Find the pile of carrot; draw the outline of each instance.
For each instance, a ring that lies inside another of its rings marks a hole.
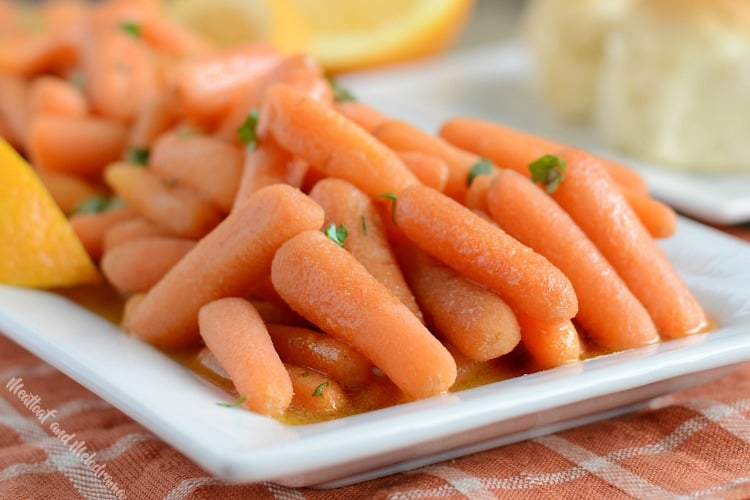
[[[643,179],[632,170],[567,146],[489,122],[461,116],[445,122],[437,133],[427,132],[358,101],[344,100],[314,60],[302,55],[286,55],[256,43],[218,49],[167,19],[156,0],[112,0],[102,3],[58,0],[31,7],[0,2],[0,135],[29,159],[111,285],[128,299],[121,324],[127,332],[167,351],[201,347],[217,373],[232,380],[239,403],[256,412],[281,418],[295,412],[325,418],[442,394],[464,383],[466,374],[497,363],[522,362],[527,370],[552,368],[597,353],[613,352],[706,331],[710,322],[655,241],[673,234],[677,223],[673,210],[650,197]]]

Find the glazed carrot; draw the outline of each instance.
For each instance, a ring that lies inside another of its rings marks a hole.
[[[397,198],[393,215],[396,224],[406,237],[424,251],[453,268],[461,274],[486,286],[500,295],[512,308],[542,320],[569,319],[577,314],[578,306],[574,290],[568,278],[544,257],[516,240],[497,227],[450,198],[430,188],[418,184],[407,187]]]
[[[83,66],[86,92],[94,111],[106,117],[126,123],[131,122],[145,102],[164,90],[165,85],[150,49],[141,39],[128,34],[119,28],[96,34],[86,48]]]
[[[241,204],[244,200],[263,187],[279,183],[284,183],[300,188],[308,166],[303,162],[295,160],[292,155],[278,145],[275,140],[269,137],[258,145],[255,149],[246,152],[240,180],[234,201],[234,206]]]
[[[195,245],[195,241],[191,240],[167,237],[148,237],[121,244],[109,249],[103,253],[100,264],[103,273],[110,283],[118,290],[126,294],[148,291],[178,261]]]
[[[0,101],[0,124],[2,124],[3,136],[14,148],[22,152],[26,150],[28,120],[29,120],[27,104],[27,86],[23,78],[3,74],[0,70],[0,95],[4,97]]]
[[[475,211],[480,211],[486,213],[490,213],[487,204],[487,195],[493,176],[489,175],[480,175],[472,181],[467,191],[464,203],[467,207]]]
[[[498,357],[511,352],[520,341],[520,329],[511,308],[496,294],[485,287],[459,275],[453,270],[435,260],[412,245],[402,245],[398,251],[399,261],[429,325],[434,328],[434,332],[448,341],[465,355],[474,360],[484,361]]]
[[[295,89],[284,84],[276,84],[267,91],[258,132],[263,137],[268,133],[274,137],[282,147],[306,161],[329,176],[347,180],[372,197],[391,192],[397,194],[405,187],[419,182],[394,152],[375,139],[370,134],[335,111]]]
[[[444,191],[449,196],[459,201],[463,202],[468,185],[467,179],[470,171],[481,159],[478,155],[462,150],[445,140],[422,130],[404,121],[398,120],[389,120],[382,123],[371,132],[379,140],[390,147],[398,151],[417,151],[436,156],[444,160],[449,168],[449,177]]]
[[[646,228],[653,238],[666,238],[672,236],[676,230],[677,224],[677,216],[674,210],[669,206],[646,195],[621,187],[620,190],[631,208]]]
[[[293,309],[327,333],[350,343],[380,369],[410,398],[422,398],[444,393],[453,384],[456,374],[455,362],[439,341],[434,337],[404,304],[368,273],[366,269],[348,252],[329,239],[321,231],[305,231],[290,239],[279,248],[272,262],[272,280],[278,292]]]
[[[328,228],[331,224],[344,227],[348,234],[343,241],[344,247],[366,268],[368,272],[387,288],[407,306],[417,318],[423,321],[422,313],[404,277],[388,242],[381,218],[372,200],[364,193],[348,182],[339,179],[329,178],[318,182],[310,192],[310,196],[324,209],[326,216],[324,228]]]
[[[517,313],[516,317],[520,325],[522,341],[536,365],[541,369],[548,369],[568,363],[579,360],[582,353],[580,337],[574,325],[570,320],[542,321],[532,318],[522,313]]]
[[[363,386],[370,380],[372,373],[372,365],[369,360],[348,343],[326,334],[305,328],[273,324],[266,324],[267,328],[277,352],[284,362],[316,370],[329,376],[343,386],[349,388],[358,388]]]
[[[243,404],[252,411],[265,415],[278,416],[284,413],[292,402],[294,390],[288,373],[275,350],[261,318],[249,302],[240,298],[229,297],[212,301],[201,308],[199,313],[200,335],[221,366],[230,377],[239,394],[245,398]]]
[[[30,78],[45,73],[64,74],[77,64],[79,60],[79,54],[76,46],[70,38],[56,32],[48,31],[41,33],[15,33],[0,39],[0,73],[26,78]]]
[[[272,284],[270,272],[255,280],[252,286],[250,294],[250,298],[258,298],[281,305],[286,305]]]
[[[560,155],[567,165],[562,182],[551,196],[563,207],[605,256],[633,293],[646,308],[663,338],[679,337],[704,330],[707,326],[707,318],[702,308],[671,264],[664,253],[656,244],[617,188],[598,159],[582,151],[570,149]]]
[[[200,238],[213,229],[223,217],[219,208],[211,202],[205,200],[191,190],[158,177],[148,170],[140,166],[123,163],[115,163],[108,166],[104,173],[104,180],[115,192],[141,215],[171,235],[189,238]]]
[[[472,152],[488,159],[499,167],[512,169],[524,175],[528,175],[528,165],[545,154],[554,154],[565,147],[564,145],[496,123],[477,119],[457,117],[445,121],[440,130],[440,136],[458,147]],[[611,161],[600,159],[605,168],[617,183],[636,192],[644,194],[648,192],[645,181],[636,171]]]
[[[554,200],[526,177],[511,170],[503,169],[494,176],[487,198],[490,213],[497,224],[509,234],[546,257],[570,279],[578,299],[579,308],[576,320],[593,340],[602,347],[611,351],[617,351],[657,342],[659,336],[649,314],[586,234]]]
[[[325,78],[321,67],[311,56],[303,54],[296,54],[285,57],[266,74],[259,78],[258,84],[251,89],[243,99],[229,110],[216,132],[217,137],[239,144],[239,135],[237,131],[252,111],[261,107],[266,90],[271,86],[277,83],[284,83],[329,106],[333,99],[331,87]]]
[[[141,36],[148,44],[159,52],[182,58],[193,57],[209,53],[212,48],[211,44],[195,33],[172,21],[165,15],[152,15],[145,15],[139,24]]]
[[[389,118],[375,108],[365,103],[358,101],[347,100],[335,102],[332,106],[337,111],[362,127],[371,133],[377,126],[386,121]]]
[[[58,172],[37,169],[36,172],[55,201],[65,214],[69,214],[79,205],[86,200],[98,194],[101,194],[101,189],[96,186],[90,181],[79,176]]]
[[[181,60],[175,70],[174,80],[178,97],[184,113],[189,117],[199,123],[210,123],[227,110],[231,105],[241,101],[245,94],[257,85],[258,79],[280,61],[281,55],[276,51],[266,46],[250,43],[215,51],[200,57]]]
[[[68,81],[61,78],[50,76],[43,76],[30,81],[28,93],[28,101],[29,113],[33,116],[39,114],[84,117],[88,111],[88,104],[82,92]]]
[[[418,179],[423,184],[441,192],[445,190],[450,174],[450,169],[445,161],[435,156],[413,151],[404,151],[397,153],[399,157]]]
[[[257,298],[250,298],[249,300],[261,316],[266,325],[281,325],[299,327],[309,327],[310,323],[293,311],[285,304]]]
[[[103,238],[103,247],[105,252],[119,245],[143,238],[165,236],[165,232],[143,217],[139,216],[113,224],[106,232]]]
[[[274,252],[285,241],[301,231],[320,227],[323,222],[323,210],[306,196],[290,186],[276,185],[261,189],[240,208],[233,212],[205,237],[158,282],[124,321],[125,328],[146,341],[159,346],[183,346],[193,344],[198,340],[197,317],[199,308],[214,299],[232,296],[247,296],[256,281],[269,273]]]
[[[127,141],[127,129],[122,125],[107,119],[90,116],[84,117],[42,115],[34,118],[29,125],[28,134],[28,151],[33,163],[40,168],[94,178],[98,177],[108,164],[122,157]]]
[[[329,415],[345,410],[348,405],[346,394],[336,381],[322,374],[310,369],[289,364],[285,364],[294,389],[294,394],[291,404],[290,411],[301,411],[308,415],[312,414],[320,416]]]
[[[170,130],[177,122],[179,118],[179,111],[175,100],[171,93],[161,93],[145,99],[137,111],[130,131],[129,140],[129,146],[146,150],[151,147],[158,137]]]
[[[104,235],[113,225],[125,220],[133,218],[137,216],[136,212],[131,208],[127,206],[118,206],[105,211],[94,213],[81,213],[73,214],[70,218],[70,222],[76,234],[83,244],[89,254],[94,260],[98,260],[101,256],[103,252],[103,245]]]
[[[188,135],[172,132],[163,135],[154,143],[149,160],[149,167],[156,174],[167,179],[173,179],[209,199],[226,212],[231,209],[239,183],[244,159],[241,150],[219,139],[199,134]]]

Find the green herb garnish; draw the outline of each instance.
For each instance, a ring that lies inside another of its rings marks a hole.
[[[488,175],[492,173],[493,167],[492,163],[488,160],[484,158],[480,158],[471,168],[467,175],[466,182],[467,186],[470,186],[476,177],[483,175]]]
[[[557,188],[563,179],[563,173],[567,167],[563,159],[558,156],[548,154],[541,157],[529,165],[532,181],[536,183],[541,183],[549,194],[553,193]]]
[[[162,185],[170,189],[177,185],[178,181],[178,179],[174,178],[165,178],[161,180]]]
[[[114,197],[110,197],[103,195],[95,195],[85,200],[74,208],[71,215],[101,213],[120,206],[124,203],[120,198]]]
[[[227,408],[236,407],[240,405],[246,401],[246,396],[244,395],[240,395],[234,402],[230,403],[220,402],[216,404],[219,406],[225,407]]]
[[[146,166],[148,163],[150,155],[150,151],[145,148],[133,147],[128,150],[126,157],[126,161],[132,164]]]
[[[333,98],[335,102],[352,101],[357,101],[357,98],[348,90],[340,86],[337,80],[333,77],[329,76],[327,80],[333,92]]]
[[[259,120],[259,112],[257,109],[253,109],[248,115],[242,125],[237,128],[237,132],[241,143],[247,145],[250,149],[254,149],[257,145],[257,127]]]
[[[378,196],[380,197],[391,201],[391,214],[392,220],[395,220],[395,213],[397,202],[398,201],[397,197],[394,193],[390,192],[382,194]]]
[[[362,233],[365,235],[367,235],[367,225],[365,215],[361,216],[361,225]]]
[[[326,236],[340,246],[344,247],[345,240],[348,236],[348,231],[344,225],[337,225],[333,223],[326,228],[325,233]]]
[[[323,395],[323,391],[327,386],[328,388],[329,382],[327,381],[322,383],[317,386],[311,396],[318,397]]]
[[[141,26],[134,22],[126,21],[122,21],[119,26],[122,31],[131,36],[135,38],[140,38],[142,34]]]

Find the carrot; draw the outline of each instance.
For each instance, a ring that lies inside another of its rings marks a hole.
[[[286,304],[258,298],[251,298],[250,301],[256,309],[263,319],[266,325],[281,325],[299,327],[310,327],[310,323],[289,308]]]
[[[161,93],[144,99],[137,111],[130,132],[128,144],[132,147],[148,150],[159,137],[173,127],[177,122],[179,118],[179,112],[174,98],[171,93]]]
[[[669,206],[646,195],[621,187],[620,190],[629,205],[636,215],[644,225],[653,238],[666,238],[672,236],[676,230],[677,224],[677,216],[674,210]]]
[[[0,95],[4,97],[0,101],[0,127],[3,131],[3,137],[16,149],[20,151],[25,151],[27,142],[28,110],[26,105],[28,92],[28,88],[23,78],[3,74],[0,70]]]
[[[541,137],[522,132],[500,124],[477,119],[457,117],[444,122],[439,132],[440,136],[458,147],[472,152],[488,159],[499,167],[512,169],[524,175],[528,174],[528,165],[546,154],[554,154],[566,146]],[[645,181],[636,171],[611,161],[599,159],[618,184],[645,195],[648,191]]]
[[[348,343],[331,336],[305,328],[273,324],[266,324],[267,328],[279,355],[284,362],[313,369],[329,376],[343,386],[349,388],[358,388],[363,386],[370,380],[372,373],[372,365],[369,360]]]
[[[100,264],[102,271],[107,279],[116,289],[127,294],[148,291],[178,261],[195,245],[195,241],[168,237],[148,237],[121,244],[107,250],[103,253]]]
[[[338,412],[345,410],[348,405],[346,394],[338,383],[324,375],[308,368],[285,364],[294,389],[294,393],[290,411],[301,411],[306,414],[323,415],[332,415]]]
[[[290,239],[279,248],[272,262],[272,280],[278,292],[293,309],[327,333],[350,343],[380,369],[410,398],[428,397],[446,392],[454,382],[456,374],[455,362],[443,346],[424,326],[404,304],[368,273],[366,269],[349,253],[318,231],[305,231]]]
[[[428,324],[434,328],[434,332],[444,338],[471,359],[482,361],[493,359],[508,353],[520,342],[520,329],[511,308],[496,294],[483,286],[461,276],[448,267],[438,262],[412,245],[402,245],[398,251],[399,261],[425,315]]]
[[[577,313],[578,305],[574,290],[568,278],[544,257],[516,240],[499,228],[450,198],[430,188],[420,185],[412,185],[405,189],[397,198],[393,215],[396,224],[407,238],[424,251],[453,268],[461,274],[486,286],[497,293],[515,310],[519,310],[538,319],[547,320],[572,318]]]
[[[33,163],[40,168],[95,178],[99,176],[108,164],[122,157],[127,141],[127,129],[122,125],[107,119],[90,116],[84,117],[42,115],[34,118],[29,125],[28,134],[28,151]]]
[[[477,164],[481,159],[478,155],[460,149],[443,139],[422,130],[404,121],[398,120],[389,120],[380,124],[372,133],[379,140],[390,147],[398,151],[416,151],[436,156],[444,160],[449,168],[449,176],[444,190],[447,195],[463,203],[468,184],[468,176],[473,166]]]
[[[659,332],[665,338],[674,338],[702,331],[707,327],[707,318],[702,308],[630,207],[609,176],[599,160],[582,151],[569,149],[562,152],[560,156],[567,165],[562,181],[552,195],[600,250],[649,313]]]
[[[490,213],[487,204],[487,195],[493,176],[489,175],[480,175],[472,181],[467,191],[464,203],[467,207],[475,211],[480,211],[486,213]]]
[[[234,206],[241,204],[244,200],[263,187],[274,184],[283,183],[296,187],[300,187],[308,166],[303,162],[295,160],[292,155],[282,148],[271,138],[267,138],[254,149],[245,152],[245,159],[238,188],[234,200]]]
[[[139,23],[141,36],[148,44],[159,52],[182,58],[200,56],[208,53],[213,49],[212,45],[197,34],[172,21],[164,15],[151,15],[144,16],[143,20]]]
[[[257,84],[258,78],[270,71],[272,67],[280,61],[281,55],[269,47],[251,42],[216,51],[199,57],[181,60],[175,69],[174,81],[179,102],[185,114],[199,123],[211,124],[232,105],[238,102]]]
[[[81,177],[60,172],[49,171],[37,168],[36,173],[63,212],[66,214],[72,213],[74,209],[86,200],[101,193],[101,189],[96,186],[90,181]]]
[[[450,169],[444,160],[434,156],[419,152],[409,151],[398,152],[399,157],[404,163],[424,185],[431,187],[441,192],[445,190],[450,174]]]
[[[547,369],[579,360],[582,353],[580,337],[573,323],[569,320],[541,321],[521,313],[517,313],[516,317],[520,325],[522,341],[538,368]]]
[[[227,213],[231,209],[238,186],[242,170],[243,156],[239,149],[223,141],[207,136],[197,134],[189,135],[172,132],[163,135],[154,143],[149,160],[150,169],[156,174],[167,179],[173,179],[209,199]]]
[[[366,268],[368,272],[387,288],[407,306],[419,320],[423,321],[422,313],[404,277],[388,242],[380,215],[371,199],[364,193],[348,182],[339,179],[329,178],[318,182],[309,194],[324,210],[326,214],[325,229],[332,224],[337,227],[343,226],[348,233],[342,243],[347,250]]]
[[[405,187],[419,182],[395,153],[374,138],[370,134],[335,111],[295,89],[283,84],[276,84],[267,90],[258,131],[261,137],[270,134],[286,149],[329,176],[347,180],[372,197],[391,192],[397,194]]]
[[[283,83],[291,86],[312,98],[329,106],[333,99],[331,87],[325,78],[321,67],[311,56],[302,54],[286,56],[266,74],[260,78],[258,84],[251,89],[243,99],[227,112],[216,132],[217,137],[239,144],[239,135],[236,130],[241,126],[252,111],[261,107],[266,90],[271,86],[277,83]]]
[[[51,76],[42,76],[31,81],[28,93],[28,99],[29,113],[33,116],[39,114],[69,116],[81,117],[86,115],[88,111],[88,104],[82,92],[66,80]]]
[[[26,78],[31,78],[45,73],[64,74],[77,64],[79,60],[79,54],[76,46],[70,38],[54,31],[49,31],[41,33],[15,33],[0,39],[0,73]]]
[[[99,259],[103,252],[103,246],[104,236],[109,229],[114,225],[120,222],[131,219],[137,216],[136,212],[130,207],[126,206],[120,206],[96,213],[74,213],[70,218],[70,224],[90,256],[95,260]]]
[[[139,337],[157,346],[181,346],[193,344],[198,340],[197,319],[199,307],[215,299],[233,296],[247,296],[257,280],[269,273],[274,252],[285,241],[301,231],[320,227],[323,222],[323,211],[314,202],[297,190],[288,186],[276,185],[261,189],[241,207],[233,212],[205,237],[158,282],[124,321],[125,328]]]
[[[143,238],[156,237],[165,235],[164,231],[161,230],[155,225],[143,217],[138,216],[113,224],[105,233],[103,239],[103,247],[105,252],[119,245]]]
[[[360,101],[345,100],[336,102],[332,105],[335,110],[370,132],[382,123],[389,119],[375,108],[367,104]]]
[[[104,173],[105,182],[112,188],[114,192],[141,215],[171,235],[189,238],[200,238],[209,232],[218,224],[222,217],[220,210],[211,202],[202,199],[190,189],[172,183],[160,178],[141,166],[124,163],[115,163],[108,166]]]
[[[239,394],[244,398],[244,405],[252,411],[269,416],[278,416],[284,413],[292,402],[294,391],[289,374],[274,349],[270,338],[261,318],[249,302],[240,298],[229,297],[212,301],[201,308],[198,319],[200,326],[200,335],[223,369],[227,372]]]
[[[596,343],[608,350],[617,351],[657,342],[659,335],[647,311],[584,232],[556,202],[527,178],[511,170],[505,169],[495,174],[488,195],[489,212],[500,227],[523,243],[546,257],[570,279],[578,299],[579,308],[576,320]]]

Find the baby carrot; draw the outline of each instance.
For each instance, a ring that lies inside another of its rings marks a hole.
[[[222,218],[222,214],[216,205],[203,199],[191,190],[185,187],[173,184],[167,179],[160,178],[141,166],[124,163],[115,163],[108,166],[104,173],[105,182],[124,200],[141,215],[165,231],[175,236],[190,238],[202,237],[216,226]]]
[[[104,211],[93,213],[74,213],[70,218],[71,225],[87,251],[93,260],[98,260],[101,256],[103,252],[103,246],[104,236],[109,229],[117,223],[137,217],[137,213],[130,207],[124,206],[113,207]]]
[[[147,291],[155,285],[174,264],[182,258],[195,245],[195,241],[184,239],[168,237],[149,237],[142,238],[118,245],[105,251],[102,256],[100,264],[103,273],[109,282],[118,290],[127,294]]]
[[[226,212],[231,209],[238,186],[242,170],[243,156],[239,148],[213,137],[198,134],[186,135],[174,131],[161,136],[154,144],[149,159],[149,166],[152,171],[163,178],[176,180],[212,201]]]
[[[405,236],[424,251],[453,268],[461,274],[486,286],[497,293],[513,308],[541,320],[568,319],[574,317],[578,309],[577,299],[569,279],[546,258],[519,242],[499,228],[450,198],[430,188],[416,184],[403,190],[394,203],[393,219]]]
[[[411,151],[397,152],[399,157],[404,163],[424,185],[431,187],[441,192],[445,190],[450,174],[450,169],[445,161],[438,157],[419,152]]]
[[[369,360],[348,343],[326,334],[305,328],[273,324],[266,325],[277,352],[284,362],[309,368],[323,373],[329,376],[345,387],[350,388],[358,388],[364,386],[369,380],[372,374],[372,365]]]
[[[173,127],[177,122],[179,118],[179,111],[172,93],[159,93],[159,94],[146,98],[137,110],[130,132],[129,141],[130,146],[133,147],[148,150],[159,137]]]
[[[490,160],[499,167],[512,169],[524,175],[528,174],[528,165],[545,154],[554,154],[566,146],[541,137],[519,131],[497,123],[477,119],[456,117],[445,121],[440,130],[440,136],[458,147],[472,152]],[[648,190],[644,179],[635,171],[617,163],[600,159],[605,168],[618,184],[639,193],[646,194]]]
[[[379,125],[389,119],[375,108],[367,104],[360,101],[347,100],[333,103],[332,107],[337,111],[362,127],[367,131],[371,132]]]
[[[631,190],[626,188],[620,187],[621,192],[632,209],[654,239],[655,238],[666,238],[672,236],[676,230],[677,224],[677,216],[674,210],[669,206],[646,195]]]
[[[633,293],[647,309],[659,332],[665,338],[674,338],[698,332],[706,328],[707,320],[705,313],[662,251],[637,217],[602,166],[599,160],[581,150],[567,149],[560,156],[567,165],[562,181],[551,196],[564,208],[605,256]]]
[[[422,321],[422,314],[394,256],[386,236],[382,221],[372,200],[364,193],[348,182],[333,178],[320,180],[311,190],[310,195],[324,210],[326,214],[325,229],[334,224],[334,228],[343,226],[348,233],[341,243],[367,270],[374,277],[397,297]]]
[[[428,325],[432,325],[436,334],[443,337],[465,355],[474,360],[483,361],[499,357],[512,351],[520,341],[520,328],[510,307],[496,294],[487,288],[461,276],[448,267],[438,262],[412,245],[402,245],[398,251],[399,261],[425,315]]]
[[[197,319],[200,325],[200,335],[223,369],[229,375],[245,406],[252,411],[269,416],[278,416],[284,413],[291,403],[294,392],[289,374],[275,351],[271,340],[261,318],[249,302],[240,298],[229,297],[212,301],[201,308]]]
[[[571,362],[579,360],[582,352],[580,337],[571,320],[541,321],[518,312],[516,316],[521,328],[522,342],[537,366],[541,369],[548,369]]]
[[[477,210],[489,214],[489,209],[487,203],[487,195],[493,176],[489,175],[480,175],[472,181],[467,191],[464,203],[467,207],[473,210]]]
[[[165,236],[165,232],[143,217],[139,216],[113,224],[104,234],[103,247],[105,252],[119,245],[143,238]]]
[[[65,214],[70,214],[79,205],[86,200],[98,194],[101,194],[101,189],[95,186],[93,182],[79,176],[58,172],[39,169],[35,171],[55,201]]]
[[[293,311],[285,303],[281,303],[260,298],[249,298],[250,301],[261,316],[266,325],[280,325],[300,327],[309,327],[310,323]]]
[[[0,101],[0,127],[3,131],[3,136],[10,145],[22,152],[26,150],[27,136],[27,130],[29,118],[28,108],[26,104],[28,93],[28,86],[23,78],[4,74],[0,70],[0,95],[4,97]]]
[[[154,286],[125,320],[125,328],[146,341],[161,346],[183,346],[193,344],[198,340],[197,318],[200,307],[212,300],[232,296],[247,296],[256,281],[269,273],[274,252],[285,241],[301,231],[322,227],[323,210],[308,197],[292,187],[276,184],[259,191],[225,219],[205,237]]]
[[[576,320],[596,343],[608,350],[617,351],[657,342],[660,338],[648,313],[585,233],[553,199],[526,177],[512,170],[504,169],[495,174],[487,198],[490,213],[497,224],[509,234],[546,257],[570,279],[578,299],[579,308]]]
[[[121,158],[127,142],[127,130],[123,125],[107,119],[90,116],[83,117],[42,115],[34,118],[29,125],[28,134],[28,151],[33,163],[40,168],[74,174],[92,178],[97,178],[108,164]]]
[[[449,177],[444,191],[449,196],[463,203],[468,184],[467,178],[472,168],[481,159],[478,155],[462,150],[438,136],[433,135],[418,128],[404,121],[398,120],[388,120],[381,124],[371,132],[377,139],[397,151],[416,151],[439,157],[445,161],[449,168]]]
[[[29,85],[28,98],[29,113],[33,116],[40,114],[68,116],[85,116],[88,111],[88,104],[83,93],[68,81],[54,76],[42,76],[32,80]]]
[[[292,308],[327,333],[350,343],[391,379],[410,398],[422,398],[445,393],[454,382],[456,374],[455,362],[443,345],[434,337],[403,303],[374,278],[367,271],[353,256],[319,231],[305,231],[290,239],[279,248],[272,262],[272,280],[279,293]]]
[[[363,129],[329,107],[313,99],[302,92],[284,84],[276,84],[267,91],[258,132],[264,138],[266,133],[272,135],[281,146],[331,177],[336,177],[349,181],[373,198],[388,192],[398,194],[404,187],[419,182],[393,151],[374,138]]]
[[[47,31],[42,33],[15,33],[0,39],[0,73],[27,78],[31,78],[45,73],[64,74],[78,63],[79,57],[77,48],[71,39],[58,32]]]
[[[287,370],[293,386],[294,395],[291,403],[290,412],[297,411],[307,415],[333,416],[337,412],[344,411],[348,405],[346,394],[336,381],[323,374],[307,368],[285,363]]]

